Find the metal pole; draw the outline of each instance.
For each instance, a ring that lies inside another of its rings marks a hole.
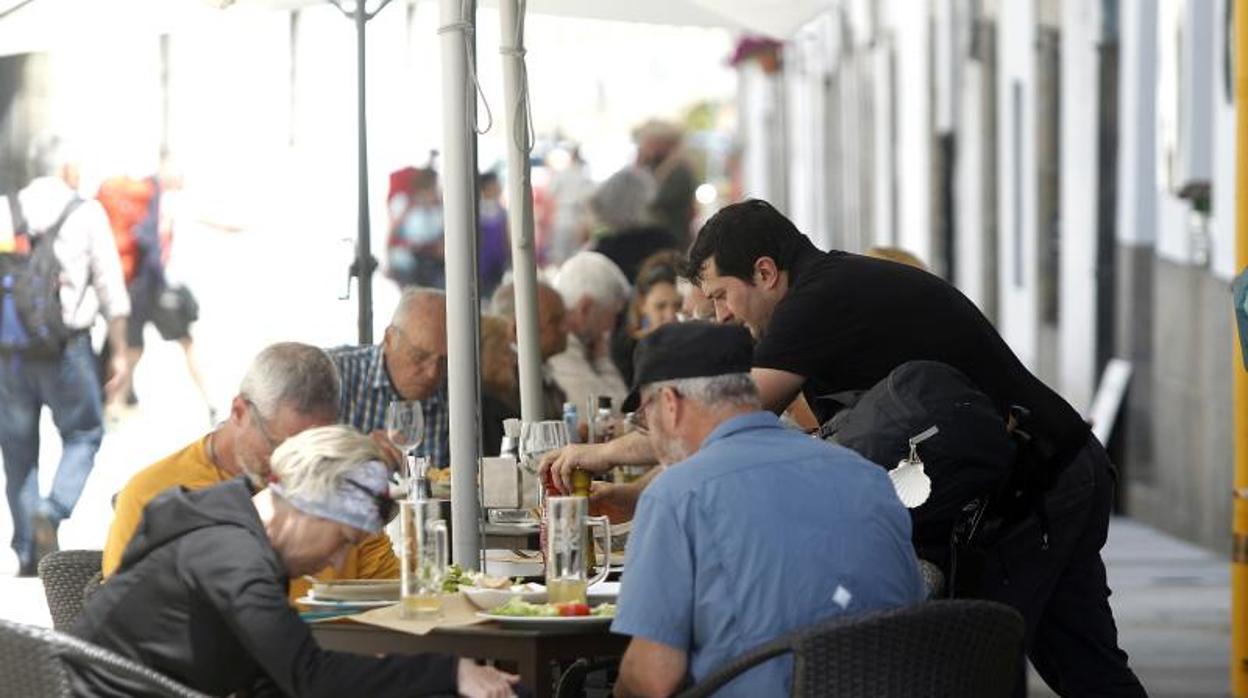
[[[1231,644],[1230,669],[1232,694],[1237,698],[1248,698],[1248,500],[1243,493],[1248,493],[1248,375],[1237,353],[1233,351],[1234,375],[1234,431],[1235,463],[1233,483],[1233,550],[1231,564]],[[1248,0],[1226,0],[1234,3],[1234,84],[1236,112],[1236,191],[1240,192],[1235,201],[1236,231],[1236,267],[1241,270],[1248,268],[1248,195],[1243,194],[1248,178]]]
[[[444,185],[445,256],[447,303],[449,414],[451,470],[451,494],[453,561],[472,571],[480,568],[480,506],[477,481],[480,447],[479,372],[479,304],[477,282],[477,208],[475,156],[476,132],[474,125],[476,106],[475,76],[470,71],[474,54],[475,0],[440,0],[440,22],[444,159],[443,181]]]
[[[529,101],[523,32],[524,11],[523,0],[501,0],[500,5],[505,114],[508,161],[508,175],[509,225],[512,249],[513,282],[522,420],[537,421],[544,418],[537,294],[536,256],[534,246],[534,225],[529,157],[532,146],[528,107]]]
[[[358,281],[358,344],[367,345],[372,343],[372,292],[371,281],[375,264],[371,254],[371,229],[368,202],[367,141],[366,106],[366,59],[365,55],[367,18],[364,0],[356,0],[353,16],[357,35],[357,118],[358,140],[358,221],[356,258],[352,270]]]

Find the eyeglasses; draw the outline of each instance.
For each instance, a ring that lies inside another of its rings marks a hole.
[[[265,419],[256,404],[250,398],[244,398],[244,400],[251,410],[256,423],[257,429],[266,441],[270,451],[274,450],[280,442],[280,441],[273,437],[269,430]]]
[[[359,483],[349,478],[343,478],[344,482],[366,493],[373,499],[377,506],[379,515],[383,522],[390,522],[397,512],[398,502],[390,497],[389,493],[378,493]]]
[[[646,418],[646,414],[649,407],[657,398],[663,388],[660,388],[653,391],[641,401],[636,410],[626,417],[625,422],[628,426],[640,433],[647,433],[649,429]],[[682,395],[676,388],[668,386],[668,387],[678,399]]]

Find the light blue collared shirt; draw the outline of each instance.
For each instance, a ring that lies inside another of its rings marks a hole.
[[[663,472],[642,494],[632,526],[614,631],[688,651],[690,676],[696,681],[756,647],[789,632],[834,616],[915,603],[924,597],[924,587],[911,541],[911,521],[884,470],[851,451],[784,428],[775,414],[759,412],[734,417],[717,426],[694,455]],[[750,671],[725,686],[716,696],[789,696],[792,658],[777,658]]]

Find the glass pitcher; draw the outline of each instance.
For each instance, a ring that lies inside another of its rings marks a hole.
[[[442,602],[441,587],[448,565],[448,530],[445,522],[441,517],[440,501],[436,500],[405,500],[400,502],[400,565],[401,617],[405,619],[419,619],[439,616]]]
[[[551,496],[546,499],[546,527],[545,558],[548,599],[549,603],[587,603],[587,588],[604,580],[609,572],[611,541],[609,520],[604,516],[588,517],[588,500],[584,497]],[[591,580],[587,572],[589,547],[594,543],[588,532],[589,526],[602,526],[604,540],[604,559],[597,573]]]

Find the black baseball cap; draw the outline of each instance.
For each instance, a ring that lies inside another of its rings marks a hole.
[[[748,373],[752,367],[753,341],[747,329],[741,326],[695,321],[664,325],[640,340],[634,354],[634,372],[632,388],[621,408],[626,412],[635,411],[640,401],[640,392],[644,386],[655,382],[688,378],[708,377],[737,373]]]

